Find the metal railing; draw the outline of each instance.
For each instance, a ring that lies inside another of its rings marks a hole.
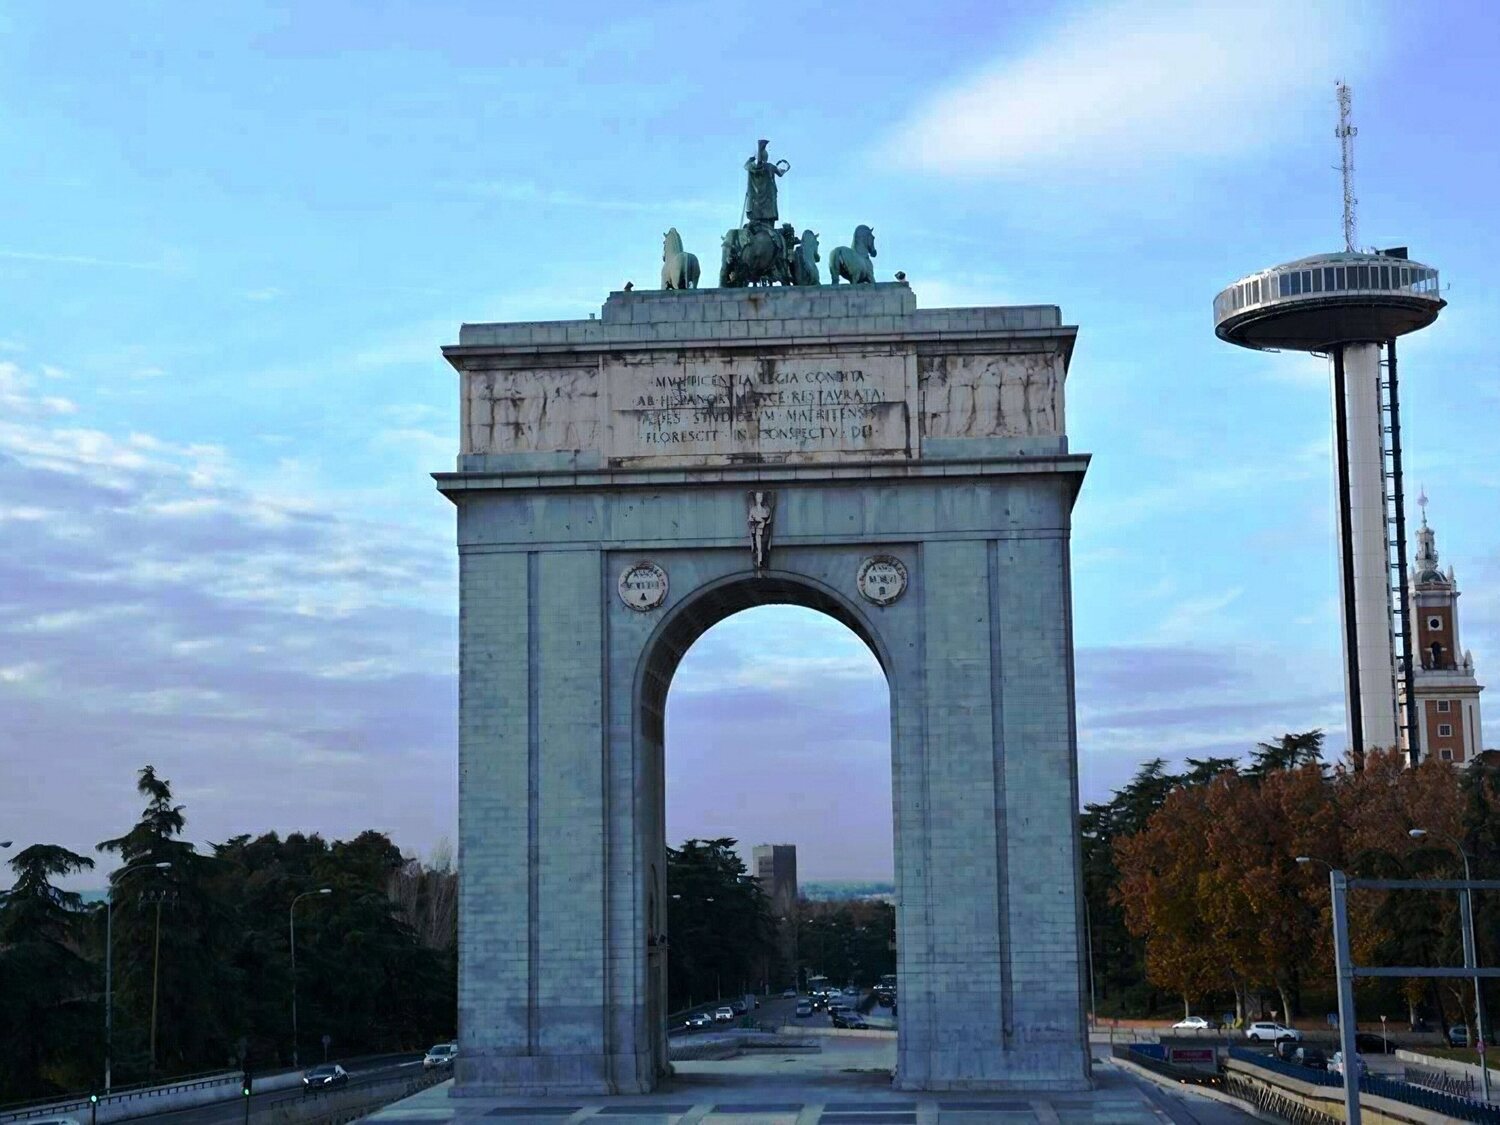
[[[241,1072],[219,1070],[186,1076],[169,1083],[142,1082],[126,1086],[117,1086],[108,1094],[99,1094],[98,1106],[102,1106],[175,1095],[185,1091],[223,1084],[238,1084]],[[62,1098],[57,1097],[0,1105],[0,1123],[21,1122],[40,1117],[69,1116],[81,1111],[86,1112],[91,1108],[90,1094],[79,1094]]]
[[[1404,1069],[1404,1080],[1411,1084],[1424,1087],[1454,1096],[1474,1100],[1476,1083],[1471,1075],[1457,1075],[1443,1070],[1408,1065]]]

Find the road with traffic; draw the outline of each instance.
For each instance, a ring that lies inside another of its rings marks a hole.
[[[394,1078],[421,1074],[422,1053],[404,1053],[341,1063],[349,1073],[349,1082],[336,1090],[345,1091],[388,1081]],[[173,1125],[239,1125],[245,1118],[244,1096],[236,1095],[228,1099],[200,1106],[130,1118],[131,1122],[158,1122]],[[250,1111],[252,1117],[282,1102],[321,1096],[307,1093],[300,1087],[257,1092],[253,1081]],[[88,1125],[85,1117],[81,1125]]]

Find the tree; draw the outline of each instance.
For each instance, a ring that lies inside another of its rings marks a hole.
[[[680,849],[667,848],[668,933],[670,938],[668,965],[668,1010],[679,1010],[697,1000],[730,994],[757,979],[755,965],[774,953],[774,925],[769,900],[754,879],[750,878],[735,849],[737,841],[729,837],[709,840],[688,839]]]
[[[118,853],[124,865],[113,875],[115,978],[115,1060],[123,1074],[170,1073],[227,1062],[241,1031],[246,981],[219,953],[236,942],[234,899],[215,892],[211,858],[198,855],[192,844],[180,838],[187,822],[181,805],[173,803],[170,783],[148,765],[138,772],[137,791],[148,800],[139,820],[125,835],[99,843],[99,850]],[[140,871],[122,879],[125,868],[166,862],[168,869]]]
[[[0,900],[0,1087],[10,1099],[25,1099],[77,1088],[86,1083],[99,1053],[98,973],[81,953],[87,917],[80,895],[57,888],[51,880],[92,868],[93,861],[59,846],[37,844],[23,850],[9,861],[16,883]]]

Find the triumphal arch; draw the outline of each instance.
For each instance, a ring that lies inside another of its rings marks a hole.
[[[896,1084],[903,1089],[1079,1089],[1088,1083],[1076,821],[1077,785],[1069,563],[1070,514],[1088,459],[1068,450],[1063,391],[1076,331],[1050,306],[921,309],[905,281],[828,285],[806,275],[805,241],[771,226],[786,266],[778,287],[752,261],[768,224],[763,183],[743,229],[726,237],[720,287],[611,292],[596,320],[465,325],[445,355],[461,377],[462,431],[457,471],[436,477],[456,507],[461,580],[459,1054],[455,1095],[649,1092],[668,1074],[664,1002],[672,935],[665,931],[663,713],[676,664],[698,635],[726,616],[753,605],[790,602],[832,615],[865,640],[890,685],[900,1010]],[[864,226],[849,253],[873,255],[873,232]],[[699,275],[671,259],[668,240],[672,282]]]

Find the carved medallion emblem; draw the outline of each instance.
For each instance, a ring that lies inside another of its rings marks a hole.
[[[631,565],[621,572],[617,586],[620,598],[631,609],[640,612],[653,610],[664,604],[668,591],[668,578],[664,569],[653,562],[642,560]]]
[[[883,606],[891,604],[901,596],[906,588],[908,579],[907,569],[899,559],[891,555],[877,555],[864,560],[857,574],[857,586],[861,595],[867,600],[877,605]]]

